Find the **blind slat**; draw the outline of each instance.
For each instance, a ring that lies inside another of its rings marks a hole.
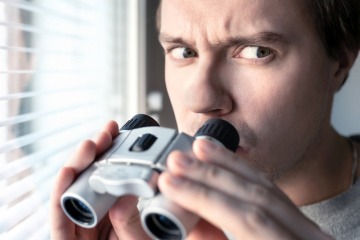
[[[1,235],[0,233],[0,239],[9,240],[17,240],[21,239],[34,240],[44,240],[49,239],[49,231],[48,226],[44,223],[48,217],[49,214],[48,209],[48,203],[45,203],[37,209],[37,211],[33,213],[30,217],[26,219],[5,234]]]
[[[40,52],[40,50],[31,48],[22,47],[6,46],[1,46],[0,44],[0,48],[1,50],[10,51],[16,51],[26,53],[36,53]]]
[[[0,25],[6,27],[11,30],[12,29],[37,34],[41,34],[56,35],[60,37],[64,37],[82,41],[86,40],[87,39],[78,33],[80,32],[74,32],[76,31],[70,32],[61,32],[54,30],[43,29],[34,27],[30,25],[17,23],[0,21]]]
[[[34,3],[30,3],[26,1],[10,0],[0,0],[0,2],[2,2],[10,7],[10,6],[14,8],[15,9],[20,9],[24,11],[28,11],[31,14],[36,15],[40,15],[59,18],[60,19],[72,23],[75,21],[78,23],[76,24],[92,26],[90,25],[94,20],[90,18],[85,19],[81,18],[80,19],[78,15],[76,15],[75,16],[74,7],[76,3],[75,0],[70,6],[69,4],[67,9],[63,9],[59,8],[55,9],[47,7]],[[87,10],[90,12],[91,11],[95,11],[97,10],[89,5]],[[63,5],[67,1],[60,1],[62,2],[57,1]],[[85,7],[84,3],[81,3],[83,8]],[[74,11],[65,11],[68,9],[72,10]],[[74,13],[74,14],[68,14],[70,13]]]
[[[53,128],[49,129],[46,131],[42,131],[36,132],[20,137],[14,139],[1,144],[0,145],[0,154],[8,152],[12,150],[17,149],[22,147],[39,141],[47,137],[51,137],[51,136],[56,134],[73,128],[92,120],[92,119],[96,118],[96,115],[90,115],[88,116],[87,116],[83,119],[76,119],[76,121],[74,121],[65,125],[60,126],[56,126]]]
[[[8,125],[12,125],[41,118],[45,116],[49,116],[49,115],[61,112],[77,109],[79,109],[83,107],[90,106],[93,104],[97,105],[97,101],[90,101],[88,102],[87,102],[68,107],[59,108],[51,110],[26,114],[24,114],[8,118],[0,121],[0,127],[6,126]]]
[[[85,132],[81,134],[78,134],[78,136],[72,138],[67,141],[62,145],[57,146],[50,149],[41,150],[29,155],[27,155],[15,161],[10,162],[0,168],[0,181],[11,178],[16,175],[25,170],[31,168],[37,164],[42,163],[46,161],[52,156],[59,154],[66,150],[71,149],[75,146],[81,141],[92,136],[93,132]]]
[[[92,86],[88,86],[87,88],[81,87],[76,87],[68,88],[58,89],[43,91],[37,91],[25,92],[9,94],[4,96],[0,96],[0,101],[5,100],[10,100],[27,98],[32,97],[37,97],[45,95],[56,94],[66,93],[77,92],[94,92],[96,89],[96,87]]]
[[[89,73],[94,72],[94,69],[79,69],[74,68],[72,69],[48,69],[30,70],[19,70],[1,71],[0,69],[0,77],[1,75],[2,74],[13,75],[32,74],[30,75],[41,74],[61,74],[68,73],[68,74],[72,73],[74,74],[84,72]]]
[[[38,171],[28,176],[23,178],[15,183],[10,185],[2,190],[0,194],[0,203],[2,206],[10,204],[11,202],[24,195],[31,192],[36,192],[39,186],[45,183],[55,175],[56,175],[56,172],[63,162],[59,162],[52,164],[47,165],[42,171]]]
[[[128,23],[126,10],[121,22],[114,22],[114,6],[127,5],[127,1],[101,0],[0,0],[0,208],[0,239],[49,239],[48,213],[49,209],[49,199],[54,177],[59,169],[81,141],[91,137],[114,112],[124,112],[120,109],[126,100],[121,97],[117,105],[112,102],[114,92],[112,86],[116,80],[120,86],[124,79],[116,79],[116,75],[126,76],[127,62],[126,43],[121,54],[122,60],[113,54],[118,52],[117,31]]]
[[[48,201],[48,192],[44,191],[37,191],[29,197],[12,207],[8,209],[3,213],[1,213],[2,217],[0,219],[0,232],[4,232],[9,230],[15,226],[18,223],[25,219],[32,214],[40,207],[45,203]],[[39,189],[50,189],[51,186],[48,183],[48,186],[44,186]]]
[[[81,57],[83,58],[91,56],[91,54],[94,52],[90,52],[90,51],[85,54],[83,53],[79,53],[72,49],[71,49],[67,51],[56,49],[29,48],[24,47],[10,46],[4,46],[0,45],[0,50],[5,51],[8,53],[12,52],[17,53],[24,53],[36,55],[45,55],[43,54],[52,55],[60,55],[67,56],[73,58],[76,56],[77,58]]]

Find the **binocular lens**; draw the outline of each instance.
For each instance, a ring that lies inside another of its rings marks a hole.
[[[155,236],[160,239],[181,239],[181,232],[177,225],[171,220],[167,217],[163,215],[157,214],[151,214],[146,217],[145,221],[148,228],[152,233]]]
[[[84,224],[92,224],[94,221],[94,217],[92,212],[91,211],[84,203],[77,199],[73,198],[67,198],[64,202],[64,206],[68,214],[75,220]]]

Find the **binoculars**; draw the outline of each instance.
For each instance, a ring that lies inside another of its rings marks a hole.
[[[85,170],[79,176],[61,197],[61,205],[65,213],[73,222],[82,227],[87,228],[95,227],[120,196],[133,195],[146,200],[144,205],[140,211],[142,225],[147,234],[154,239],[172,239],[180,240],[184,239],[200,218],[196,215],[182,208],[164,197],[157,187],[157,178],[166,168],[167,156],[175,150],[191,153],[193,141],[197,138],[206,138],[223,145],[231,151],[235,151],[239,142],[239,136],[236,129],[227,121],[220,119],[211,119],[205,122],[193,137],[184,133],[180,133],[173,129],[160,127],[158,123],[148,115],[138,114],[131,119],[120,129],[120,133],[114,140],[110,149],[100,156]]]

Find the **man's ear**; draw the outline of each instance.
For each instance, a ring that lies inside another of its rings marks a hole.
[[[344,47],[343,50],[337,59],[336,58],[337,64],[337,68],[333,76],[333,82],[334,92],[338,91],[343,85],[347,79],[350,71],[358,55],[359,51],[359,49],[355,50]]]

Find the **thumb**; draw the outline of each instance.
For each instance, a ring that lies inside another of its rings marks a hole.
[[[225,236],[224,232],[219,229],[210,223],[202,219],[201,219],[196,226],[190,233],[188,236],[187,240],[205,239],[208,240],[225,240],[229,239]]]
[[[119,199],[109,211],[109,217],[112,224],[115,232],[119,239],[150,239],[143,229],[141,224],[140,215],[137,206],[138,198],[134,196],[124,196]]]

